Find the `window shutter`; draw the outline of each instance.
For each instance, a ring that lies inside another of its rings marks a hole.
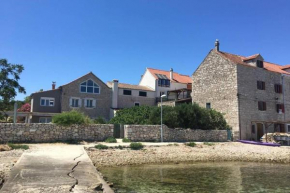
[[[284,114],[285,111],[284,104],[280,105],[282,106],[282,111]]]
[[[93,100],[93,107],[96,107],[96,100]]]
[[[266,102],[262,103],[264,104],[264,109],[266,112]]]
[[[82,99],[79,99],[79,107],[83,106],[82,105]]]
[[[87,99],[84,99],[84,107],[87,107]]]
[[[72,97],[71,99],[70,97],[69,102],[70,107],[72,107]]]

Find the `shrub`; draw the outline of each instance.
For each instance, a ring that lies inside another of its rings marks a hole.
[[[110,143],[117,143],[117,141],[114,137],[110,137],[106,139],[105,142]]]
[[[209,146],[214,146],[215,144],[211,142],[205,142],[202,144]]]
[[[220,130],[229,129],[227,123],[222,114],[218,112],[213,109],[208,109],[200,107],[199,105],[194,103],[195,104],[184,104],[178,105],[174,107],[167,106],[163,106],[163,124],[164,124],[171,128],[186,128],[208,130]],[[146,124],[151,125],[160,125],[161,108],[159,107],[139,106],[141,107],[135,107],[119,110],[114,118],[110,120],[110,123],[117,124],[135,124],[142,125]]]
[[[94,148],[99,149],[108,149],[108,146],[100,144],[98,144],[94,146],[96,147]]]
[[[121,150],[125,147],[120,145],[115,147],[117,149],[121,149]]]
[[[195,147],[196,145],[196,143],[194,142],[188,142],[190,143],[185,143],[185,145],[191,147]]]
[[[84,114],[74,110],[73,110],[69,112],[64,112],[60,114],[53,116],[52,121],[54,123],[58,125],[65,126],[69,126],[73,124],[79,124],[77,125],[85,124],[89,124],[91,120],[86,116]]]
[[[23,149],[25,150],[29,149],[29,146],[27,145],[18,144],[8,143],[8,146],[13,149]]]
[[[126,138],[124,138],[123,137],[122,142],[127,143],[131,142],[131,140]]]
[[[136,142],[134,142],[130,144],[130,148],[133,150],[139,150],[144,148],[142,147],[144,147],[142,143]]]
[[[106,120],[102,117],[100,116],[96,118],[93,122],[96,124],[106,124]]]

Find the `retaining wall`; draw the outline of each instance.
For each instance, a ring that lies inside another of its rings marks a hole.
[[[10,123],[0,124],[0,143],[15,142],[34,142],[39,143],[50,142],[65,141],[74,140],[79,141],[83,140],[88,141],[102,141],[109,137],[113,137],[114,125],[108,124],[76,125],[74,125],[67,127],[58,126],[54,124],[39,124],[41,123],[29,124],[18,123],[16,124]]]
[[[203,141],[222,142],[227,141],[227,131],[225,130],[203,130],[181,129],[173,129],[169,128],[165,125],[163,125],[163,140],[169,142],[178,142],[199,141]],[[124,128],[124,137],[129,139],[132,141],[160,141],[160,125],[125,125]]]

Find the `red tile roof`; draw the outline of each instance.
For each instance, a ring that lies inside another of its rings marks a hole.
[[[245,62],[244,61],[248,60],[250,58],[252,59],[257,57],[260,54],[256,54],[252,56],[247,57],[233,54],[228,53],[219,51],[218,53],[222,55],[224,57],[230,60],[235,63],[244,65],[249,66],[251,66]],[[266,70],[278,73],[285,74],[290,74],[290,73],[283,70],[283,69],[290,68],[290,65],[284,66],[268,62],[264,61],[264,67]]]
[[[254,55],[246,57],[243,59],[245,61],[257,58],[260,54],[254,54]]]
[[[129,84],[123,83],[118,83],[118,88],[130,89],[137,90],[143,90],[150,91],[154,91],[154,90],[146,86],[136,85]],[[112,82],[110,81],[108,82],[107,83],[108,87],[112,88]]]
[[[190,77],[191,76],[183,75],[179,74],[175,72],[173,72],[173,80],[170,81],[174,82],[188,84],[188,83],[192,83],[192,81]],[[156,74],[158,74],[165,75],[169,80],[170,78],[170,71],[167,71],[150,68],[147,68],[149,72],[153,75],[155,79],[159,79],[158,78]]]

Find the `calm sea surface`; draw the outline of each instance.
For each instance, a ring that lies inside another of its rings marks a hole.
[[[108,180],[113,183],[117,193],[160,193],[171,192],[175,193],[206,192],[218,192],[222,193],[227,192],[252,192],[256,193],[269,192],[281,192],[290,193],[290,165],[257,163],[224,162],[222,163],[204,163],[182,164],[145,165],[141,166],[127,166],[121,167],[103,168],[101,171]]]

